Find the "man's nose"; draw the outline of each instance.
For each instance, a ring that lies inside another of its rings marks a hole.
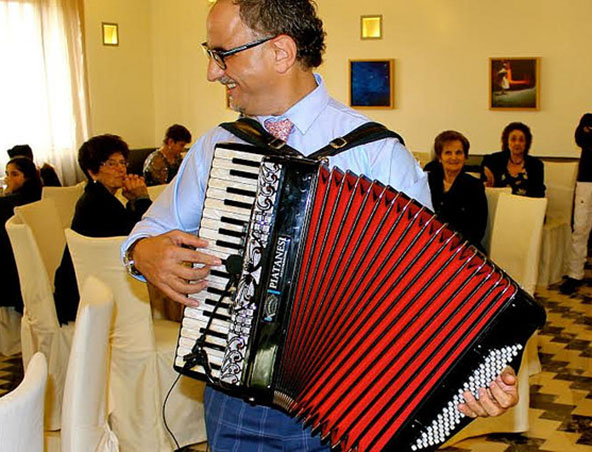
[[[225,70],[220,67],[213,59],[210,59],[208,64],[207,73],[207,77],[208,81],[213,82],[218,80],[224,74]]]

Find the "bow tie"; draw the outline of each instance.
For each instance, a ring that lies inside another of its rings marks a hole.
[[[294,125],[290,120],[286,118],[278,120],[274,120],[269,118],[264,121],[264,126],[272,135],[281,140],[285,142],[288,138],[292,130]]]

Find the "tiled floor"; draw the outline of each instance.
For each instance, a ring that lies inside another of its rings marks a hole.
[[[530,431],[524,434],[499,434],[465,440],[444,451],[449,452],[592,452],[592,279],[588,279],[585,287],[580,288],[577,294],[570,296],[561,295],[556,286],[538,293],[538,297],[547,309],[548,323],[539,335],[540,353],[543,371],[531,378]],[[14,388],[22,378],[22,369],[20,357],[4,358],[0,357],[0,396]],[[205,444],[185,449],[193,451],[206,451]]]

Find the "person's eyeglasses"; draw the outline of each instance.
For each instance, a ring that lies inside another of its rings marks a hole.
[[[268,41],[275,38],[275,36],[272,36],[254,41],[231,49],[226,51],[211,49],[207,46],[207,42],[203,42],[201,45],[204,51],[208,56],[209,58],[213,59],[218,66],[225,71],[226,67],[225,58],[248,49],[255,47]]]
[[[114,169],[119,166],[126,168],[128,167],[128,162],[125,160],[107,160],[100,165],[105,166],[110,169]]]

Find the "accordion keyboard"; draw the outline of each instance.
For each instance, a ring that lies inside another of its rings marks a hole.
[[[249,151],[236,149],[238,145],[220,144],[216,148],[209,176],[199,232],[199,236],[209,242],[208,252],[224,260],[230,255],[239,254],[242,250],[252,206],[254,202],[260,163],[264,155],[255,153],[248,147]],[[183,368],[185,364],[184,356],[190,353],[196,341],[203,334],[212,317],[206,337],[205,349],[211,368],[213,377],[217,379],[222,361],[230,322],[230,299],[225,297],[218,308],[213,312],[229,281],[229,276],[224,267],[213,268],[208,279],[208,289],[189,297],[199,301],[199,307],[185,307],[176,353],[175,367]],[[188,370],[195,376],[205,379],[205,372],[202,366],[197,365]]]

